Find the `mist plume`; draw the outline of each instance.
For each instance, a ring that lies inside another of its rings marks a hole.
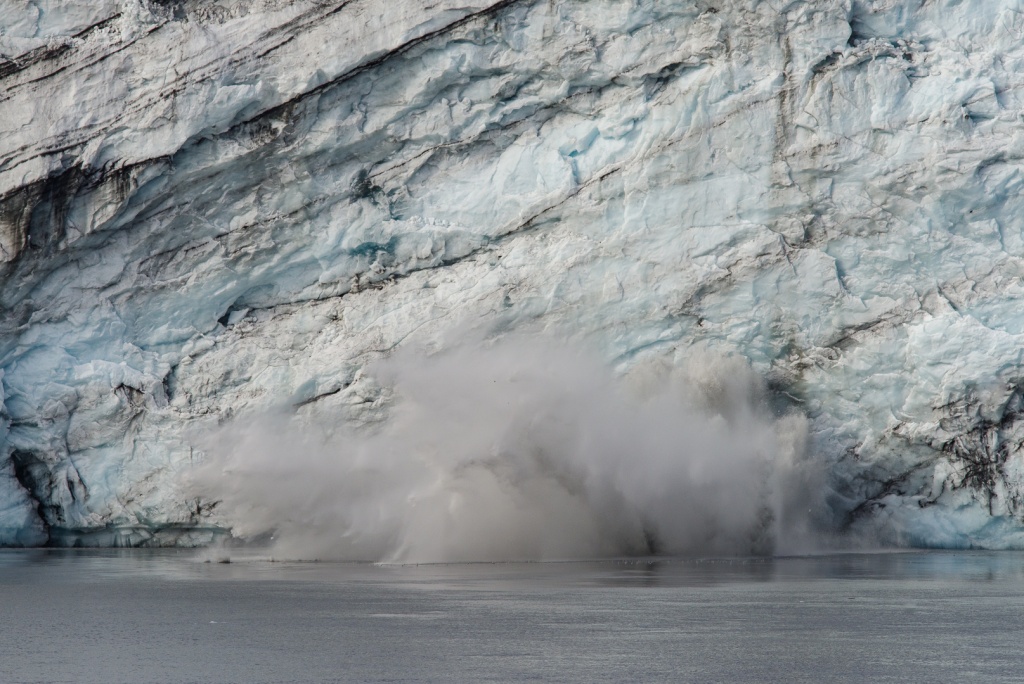
[[[815,512],[820,505],[821,473],[807,454],[807,419],[795,413],[775,417],[768,409],[764,384],[742,359],[695,352],[682,361],[652,360],[618,376],[595,356],[550,340],[514,338],[496,342],[459,345],[436,354],[404,350],[368,369],[377,382],[393,391],[387,418],[374,426],[349,426],[338,420],[304,422],[283,415],[236,421],[202,440],[207,459],[189,475],[189,493],[218,502],[217,513],[239,538],[273,533],[276,555],[283,557],[402,562],[437,562],[562,559],[657,554],[764,554],[801,548],[810,542]]]

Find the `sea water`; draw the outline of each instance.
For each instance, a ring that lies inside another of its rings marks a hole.
[[[1024,554],[1012,552],[907,552],[764,559],[627,559],[596,562],[406,566],[275,562],[259,557],[233,557],[230,563],[204,562],[202,553],[179,551],[0,550],[0,682],[148,683],[153,682],[880,682],[1024,682]]]

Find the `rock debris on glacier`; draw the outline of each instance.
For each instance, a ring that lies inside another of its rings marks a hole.
[[[369,0],[103,0],[86,4],[55,0],[10,0],[0,19],[0,543],[198,543],[214,535],[204,503],[182,498],[172,483],[195,457],[190,436],[230,418],[286,404],[298,412],[332,411],[356,423],[377,420],[383,405],[361,369],[399,346],[430,342],[468,322],[521,330],[570,330],[622,370],[645,357],[675,358],[698,346],[744,356],[784,401],[811,418],[813,456],[828,464],[834,525],[883,531],[887,540],[917,545],[1024,546],[1024,194],[1024,4],[1018,0],[887,0],[499,1],[410,3]]]

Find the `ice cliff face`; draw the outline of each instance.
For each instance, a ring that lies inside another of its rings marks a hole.
[[[682,358],[695,346],[744,356],[783,402],[810,418],[812,454],[827,464],[835,525],[878,529],[897,543],[1024,546],[1024,4],[1019,0],[720,0],[384,2],[380,0],[101,0],[92,3],[6,0],[0,21],[0,543],[195,543],[212,536],[203,502],[181,497],[172,482],[194,459],[192,435],[226,420],[284,404],[296,413],[332,412],[358,424],[378,418],[384,403],[361,369],[398,347],[437,340],[468,322],[503,330],[564,330],[598,348],[619,370],[650,357]]]

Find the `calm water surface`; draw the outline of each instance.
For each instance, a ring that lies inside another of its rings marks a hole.
[[[274,563],[236,558],[231,564],[203,563],[194,552],[0,550],[0,682],[148,683],[153,682],[816,682],[1024,682],[1024,553],[920,552],[735,561],[614,561],[594,563],[496,564],[401,567],[322,563]]]

